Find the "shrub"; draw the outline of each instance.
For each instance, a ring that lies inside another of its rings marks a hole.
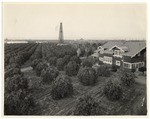
[[[18,91],[16,93],[16,91],[6,94],[5,93],[4,108],[4,114],[7,115],[26,115],[33,114],[35,107],[35,102],[32,96],[25,91],[20,90]]]
[[[48,67],[47,69],[42,71],[41,75],[43,78],[42,82],[43,80],[43,83],[48,83],[49,84],[57,77],[59,73],[57,69],[54,67]]]
[[[36,67],[35,72],[36,70],[36,75],[38,76],[42,76],[41,75],[42,70],[47,68],[49,66],[44,62],[40,62]]]
[[[56,79],[52,84],[52,86],[51,95],[53,99],[59,99],[69,96],[73,93],[73,87],[71,83],[71,79],[66,75],[59,75]]]
[[[17,91],[21,89],[22,90],[27,90],[28,88],[28,82],[27,78],[24,77],[20,75],[14,75],[13,77],[9,77],[6,79],[5,80],[5,91],[8,92]]]
[[[135,82],[135,74],[133,73],[129,70],[125,69],[121,69],[118,73],[119,73],[119,77],[123,84],[124,85],[126,86],[130,86],[134,84]]]
[[[5,75],[5,79],[9,77],[13,77],[13,76],[18,74],[19,75],[23,74],[22,73],[19,68],[11,68],[7,70],[6,69]]]
[[[118,80],[114,80],[110,79],[105,85],[104,90],[104,92],[106,96],[109,100],[117,100],[121,98],[122,94],[122,90],[121,85]]]
[[[58,60],[57,58],[57,62],[56,65],[58,70],[61,71],[64,69],[64,65],[63,58],[59,58]]]
[[[95,99],[88,95],[86,95],[84,96],[79,98],[76,104],[74,112],[74,115],[86,115],[84,116],[89,115],[100,115],[104,114],[104,108],[103,108],[99,105],[99,101],[98,103]]]
[[[35,70],[37,65],[42,61],[38,59],[36,59],[32,61],[31,66],[33,69],[34,70]]]
[[[101,66],[97,68],[97,72],[98,76],[110,77],[110,71],[108,66],[106,65],[101,65]]]
[[[56,66],[57,58],[58,57],[50,57],[48,60],[49,64],[52,66]]]
[[[75,76],[78,72],[78,66],[75,61],[70,61],[65,67],[66,74],[69,76]]]
[[[112,71],[116,72],[119,67],[120,66],[114,65],[112,65],[111,70]]]
[[[10,63],[12,64],[7,65],[5,69],[6,70],[8,70],[12,68],[14,69],[15,68],[19,68],[20,70],[20,66],[19,65],[15,63]]]
[[[88,59],[86,59],[82,61],[82,66],[85,67],[92,67],[93,64],[91,63],[93,62]]]
[[[70,61],[74,61],[78,64],[82,63],[81,62],[80,58],[75,55],[74,57],[73,55],[70,59]]]
[[[96,72],[93,68],[85,67],[86,68],[81,68],[78,73],[78,77],[80,82],[84,85],[86,86],[89,85],[93,85],[97,80],[97,76]]]
[[[143,67],[139,68],[139,72],[140,71],[144,73],[145,70],[146,72],[146,67]]]
[[[104,63],[101,61],[98,62],[99,65],[103,65]]]
[[[68,63],[70,60],[71,56],[70,55],[66,55],[63,57],[63,61],[64,65],[68,64]]]

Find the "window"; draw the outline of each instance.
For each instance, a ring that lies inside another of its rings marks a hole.
[[[136,64],[134,62],[132,65],[132,69],[135,69],[136,68]]]
[[[122,57],[121,52],[120,50],[114,50],[113,52],[113,56],[116,57]]]
[[[127,68],[131,69],[131,63],[128,63],[124,62],[124,68]]]
[[[139,68],[139,63],[136,63],[136,68]]]
[[[120,55],[120,50],[115,50],[114,53],[114,55]]]
[[[117,66],[120,66],[120,61],[117,60],[116,63]]]
[[[139,68],[142,67],[142,63],[139,63]]]
[[[104,56],[103,61],[104,63],[108,64],[112,64],[112,57]]]
[[[139,68],[143,67],[144,66],[144,62],[139,62],[137,63],[132,63],[132,69]]]

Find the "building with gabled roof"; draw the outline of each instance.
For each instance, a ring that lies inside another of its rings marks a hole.
[[[106,64],[114,65],[125,68],[130,69],[137,69],[137,70],[142,67],[146,67],[146,42],[144,41],[109,41],[103,45],[98,47],[94,54],[92,54],[93,59],[98,57],[100,61]]]

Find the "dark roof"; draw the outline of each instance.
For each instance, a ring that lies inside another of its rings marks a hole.
[[[146,41],[109,41],[102,46],[102,47],[108,49],[105,51],[107,51],[113,47],[116,46],[120,48],[125,51],[123,54],[123,55],[128,56],[133,56],[137,54],[139,52],[146,47]]]

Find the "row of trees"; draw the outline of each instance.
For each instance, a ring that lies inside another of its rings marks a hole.
[[[59,73],[58,69],[52,66],[48,66],[47,68],[43,70],[41,76],[43,80],[43,82],[48,84],[52,84],[52,88],[51,93],[52,98],[56,100],[72,95],[74,90],[73,91],[73,86],[71,82],[71,78],[68,76],[73,76],[76,69],[75,61],[71,61],[68,63],[69,67],[67,67],[65,68],[69,70],[65,70],[67,75],[61,75]],[[118,100],[123,98],[123,93],[124,91],[122,87],[126,85],[128,89],[130,87],[134,84],[134,80],[135,76],[132,72],[125,70],[121,70],[117,72],[119,74],[117,78],[108,80],[104,86],[103,91],[103,92],[108,99],[112,101]],[[81,67],[77,73],[77,76],[81,84],[85,86],[90,86],[88,85],[94,86],[94,85],[97,81],[98,76],[104,76],[108,77],[111,75],[102,75],[106,70],[106,72],[110,71],[108,67],[106,65],[99,67],[97,71],[95,69],[94,70],[90,64],[89,66],[89,62],[85,60],[84,62],[83,60]],[[105,108],[100,106],[100,102],[95,101],[98,99],[95,99],[90,96],[85,96],[78,99],[74,112],[75,115],[90,115],[105,114]],[[71,73],[71,75],[68,75],[67,72],[68,71],[72,72]],[[70,69],[70,65],[71,66],[75,68],[71,68]],[[72,71],[73,69],[75,70],[73,71]]]
[[[18,45],[21,46],[16,50],[11,51],[13,52],[7,52],[9,53],[5,54],[5,65],[6,69],[10,66],[14,65],[12,66],[14,66],[15,63],[16,66],[20,66],[24,64],[30,57],[34,52],[37,46],[37,44],[28,44],[22,47],[22,45]]]
[[[20,70],[21,69],[16,68],[15,69],[11,69],[7,72],[5,74],[5,85],[4,102],[4,114],[7,115],[26,115],[33,114],[35,110],[36,105],[34,99],[30,93],[29,94],[28,85],[28,80]]]
[[[123,97],[128,95],[130,94],[126,94],[125,87],[127,89],[132,88],[133,84],[134,86],[135,79],[135,75],[131,72],[127,70],[122,69],[117,73],[119,74],[116,78],[108,80],[105,84],[103,88],[103,94],[111,101],[123,100],[123,99],[127,97]],[[85,95],[81,97],[77,100],[77,101],[74,112],[75,115],[105,115],[107,110],[106,107],[101,106],[101,102],[96,98],[94,98],[90,95]],[[91,70],[91,74],[92,76],[88,75],[90,74],[86,72],[90,71],[87,69],[85,69],[85,72],[83,69],[81,74],[85,77],[82,77],[86,83],[84,84],[93,85],[93,81],[94,83],[96,78],[95,76],[94,78],[94,73],[93,75]],[[89,79],[92,82],[92,83],[89,83]],[[81,78],[80,76],[79,79]],[[123,88],[124,86],[125,88]],[[84,73],[86,74],[83,74]],[[87,78],[88,77],[90,78]]]
[[[21,71],[20,69],[21,65],[23,65],[37,50],[38,48],[39,50],[40,45],[35,43],[31,43],[29,44],[12,44],[6,45],[5,50],[5,74],[4,78],[5,84],[4,103],[4,114],[7,115],[24,115],[33,114],[35,110],[36,105],[34,99],[30,93],[28,84],[28,80]]]

